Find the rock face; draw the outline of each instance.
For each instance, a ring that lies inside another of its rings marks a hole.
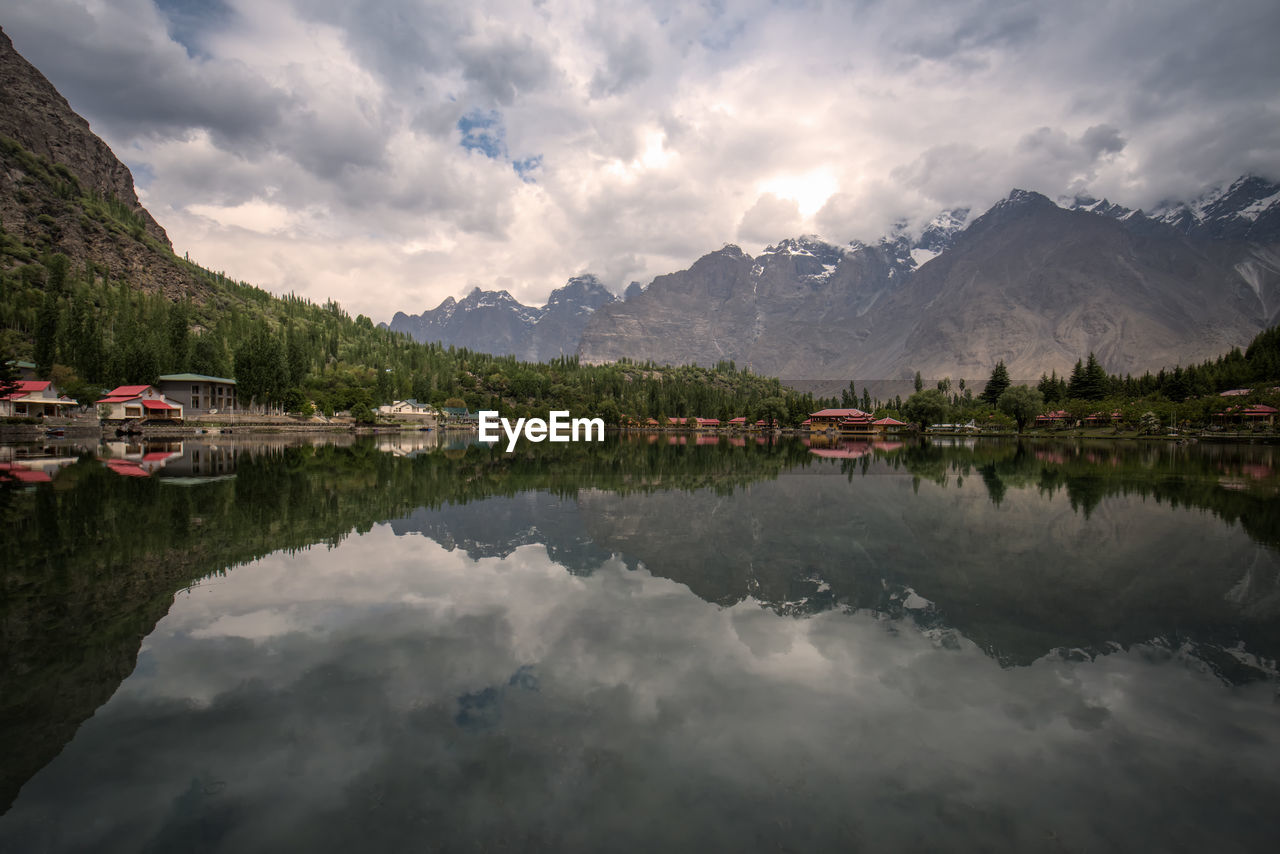
[[[657,278],[646,290],[596,312],[583,335],[580,354],[591,362],[629,358],[708,364],[730,358],[759,372],[796,380],[857,379],[894,380],[913,376],[984,378],[1001,358],[1015,378],[1032,379],[1047,371],[1068,372],[1075,361],[1093,351],[1110,372],[1137,372],[1208,359],[1249,341],[1257,332],[1280,321],[1280,247],[1275,224],[1280,215],[1280,187],[1251,177],[1192,205],[1170,206],[1151,216],[1092,199],[1077,199],[1064,208],[1039,194],[1018,189],[960,232],[966,211],[941,215],[914,243],[899,233],[871,246],[856,243],[839,248],[812,238],[783,241],[754,259],[732,245],[704,257],[687,270]]]
[[[73,111],[68,102],[39,71],[16,52],[9,37],[0,30],[0,134],[16,141],[29,152],[65,167],[77,178],[82,188],[104,197],[115,198],[130,208],[145,224],[146,231],[166,247],[172,248],[165,231],[141,205],[136,194],[132,173],[91,130],[87,121]]]
[[[130,171],[35,67],[18,54],[8,37],[0,31],[0,226],[20,249],[10,245],[0,263],[11,266],[31,261],[46,253],[65,253],[76,270],[92,265],[98,274],[151,293],[160,293],[172,300],[189,298],[198,303],[210,298],[215,291],[208,276],[176,258],[166,233],[139,202]]]
[[[437,341],[447,345],[501,355],[513,355],[526,360],[540,361],[576,353],[583,330],[594,311],[601,306],[614,302],[616,298],[594,275],[571,278],[566,285],[552,292],[545,306],[540,308],[522,305],[506,291],[486,291],[476,288],[460,302],[449,297],[437,307],[414,316],[398,311],[388,326],[391,330],[408,333],[417,341]]]

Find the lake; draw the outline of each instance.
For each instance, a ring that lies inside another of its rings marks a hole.
[[[521,446],[514,454],[426,433],[386,437],[217,437],[175,443],[0,447],[3,667],[0,685],[0,851],[997,851],[1265,851],[1280,835],[1280,447],[958,439],[880,444],[612,435],[604,445]]]

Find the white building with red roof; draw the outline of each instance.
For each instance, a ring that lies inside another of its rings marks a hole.
[[[0,417],[39,417],[62,414],[70,407],[78,406],[76,401],[59,393],[50,380],[22,380],[17,383],[17,388],[0,398]]]
[[[142,419],[179,421],[183,419],[183,408],[181,403],[166,397],[152,385],[124,385],[112,390],[106,397],[95,402],[105,419],[114,420]]]

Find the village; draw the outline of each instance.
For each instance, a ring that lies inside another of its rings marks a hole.
[[[478,414],[465,406],[434,406],[412,398],[379,405],[367,419],[344,410],[331,416],[287,414],[281,407],[259,405],[239,399],[236,379],[191,373],[161,374],[154,383],[120,385],[89,404],[82,404],[59,390],[52,380],[36,379],[35,364],[16,360],[9,363],[19,377],[14,388],[0,396],[0,431],[15,438],[28,434],[105,431],[119,435],[189,435],[210,431],[241,429],[280,430],[390,429],[416,431],[478,429]],[[993,412],[986,421],[910,423],[885,414],[877,415],[856,407],[822,408],[795,424],[779,419],[736,417],[727,420],[693,415],[639,419],[622,415],[614,426],[625,431],[673,431],[706,435],[758,433],[853,438],[876,438],[905,433],[985,435],[1012,435],[1009,422]],[[1222,401],[1205,423],[1164,423],[1151,412],[1138,415],[1118,409],[1082,413],[1060,408],[1042,412],[1031,419],[1029,435],[1075,433],[1116,437],[1178,435],[1273,437],[1279,409],[1262,402],[1233,402],[1254,393],[1248,388],[1227,390],[1215,396]]]

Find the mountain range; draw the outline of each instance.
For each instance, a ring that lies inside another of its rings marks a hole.
[[[1063,374],[1091,351],[1113,373],[1137,373],[1216,357],[1280,321],[1280,186],[1257,176],[1246,176],[1193,200],[1160,204],[1149,213],[1087,196],[1057,199],[1019,188],[975,219],[964,209],[941,212],[915,237],[901,228],[875,242],[834,245],[812,235],[783,240],[753,257],[732,244],[705,255],[685,270],[657,277],[645,288],[634,282],[619,300],[591,276],[574,279],[541,309],[523,306],[505,292],[478,291],[415,317],[397,313],[389,328],[449,344],[534,359],[576,351],[585,361],[602,362],[623,358],[709,365],[728,358],[762,373],[799,381],[844,378],[902,380],[914,375],[984,378],[1001,359],[1015,378],[1034,378],[1053,369]],[[574,320],[535,332],[563,312]],[[590,289],[574,286],[589,279]]]
[[[410,334],[415,340],[436,342],[501,355],[513,355],[528,361],[544,361],[576,352],[583,332],[591,316],[600,307],[614,302],[618,299],[593,274],[570,278],[564,287],[554,290],[543,308],[522,305],[505,290],[487,291],[475,288],[461,300],[448,298],[435,308],[412,316],[398,311],[388,326],[391,330]]]

